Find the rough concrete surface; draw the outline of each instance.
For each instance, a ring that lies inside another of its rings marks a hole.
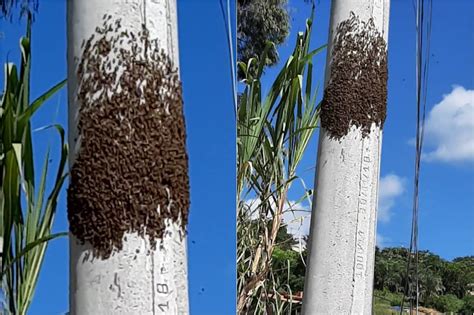
[[[328,314],[372,314],[372,294],[376,224],[376,215],[382,136],[381,124],[374,122],[368,128],[360,124],[353,124],[346,133],[331,134],[323,127],[320,133],[317,168],[309,244],[309,259],[307,267],[303,306],[303,315]],[[327,88],[330,79],[334,37],[338,26],[354,15],[361,21],[373,20],[373,24],[386,42],[388,37],[389,0],[356,0],[352,1],[334,0],[332,3],[325,85]]]
[[[186,257],[186,237],[181,222],[166,220],[166,226],[162,239],[158,241],[154,250],[147,236],[131,232],[125,234],[122,241],[122,248],[114,252],[107,258],[96,257],[90,243],[81,243],[74,235],[70,234],[70,310],[72,315],[119,314],[188,314],[187,266]],[[177,14],[176,0],[69,0],[67,11],[68,37],[68,85],[69,107],[69,140],[71,151],[69,162],[73,166],[80,148],[81,140],[77,128],[79,119],[80,105],[77,100],[79,89],[77,71],[83,49],[82,44],[96,31],[96,27],[102,25],[104,16],[111,15],[114,19],[121,19],[122,28],[138,33],[145,25],[151,39],[157,39],[157,45],[170,57],[175,67],[179,66],[177,36]]]

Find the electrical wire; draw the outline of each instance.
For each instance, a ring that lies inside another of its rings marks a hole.
[[[222,16],[224,20],[224,24],[228,43],[229,55],[231,70],[230,75],[231,73],[232,94],[233,92],[234,113],[237,118],[237,105],[236,82],[236,74],[234,56],[232,32],[231,23],[230,0],[226,0],[226,9],[224,9],[223,1],[225,0],[219,0]]]
[[[417,113],[416,134],[416,152],[414,182],[413,203],[411,233],[410,247],[407,259],[406,278],[405,288],[400,310],[401,315],[403,311],[405,298],[408,294],[410,305],[410,315],[415,305],[416,312],[418,315],[419,299],[419,250],[418,245],[419,223],[419,184],[421,165],[421,159],[424,136],[426,111],[426,102],[428,86],[428,80],[430,52],[432,16],[432,0],[416,0],[416,4],[414,3],[416,18],[416,102]],[[411,262],[414,257],[414,275],[415,289],[413,289],[411,284],[412,278]],[[415,292],[415,297],[412,296]]]

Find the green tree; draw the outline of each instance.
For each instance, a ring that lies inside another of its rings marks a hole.
[[[429,301],[432,297],[436,297],[443,293],[445,289],[442,278],[442,272],[446,263],[446,262],[436,255],[428,251],[421,251],[419,254],[419,282],[420,300],[423,302]]]
[[[306,261],[307,253],[307,249],[304,249],[301,254],[293,249],[293,246],[298,244],[291,234],[287,232],[287,226],[283,225],[278,231],[276,239],[276,245],[272,257],[273,260],[272,267],[273,276],[278,279],[278,283],[289,285],[282,290],[289,293],[289,288],[293,293],[303,291],[304,287],[304,280],[306,267],[303,261]]]
[[[448,263],[445,267],[443,271],[443,284],[446,288],[447,292],[454,293],[458,298],[463,298],[469,289],[469,285],[474,283],[474,256],[469,256],[467,257],[461,257],[454,259],[452,263]]]
[[[405,248],[386,248],[381,251],[377,249],[375,257],[375,266],[374,281],[375,289],[382,290],[388,290],[391,292],[402,292],[406,281],[405,280],[407,252]]]
[[[286,225],[282,225],[278,231],[276,237],[275,241],[278,247],[283,250],[292,250],[293,246],[299,243],[294,239],[294,238],[292,234],[288,233]]]
[[[441,295],[445,289],[442,283],[442,279],[441,275],[426,267],[420,270],[419,277],[419,287],[420,301],[425,302],[430,301],[432,297],[436,297]]]
[[[455,295],[451,294],[447,294],[447,295],[440,296],[435,299],[433,303],[433,306],[438,310],[442,312],[458,312],[463,308],[464,304],[463,300],[457,298]]]
[[[456,304],[450,295],[455,296],[459,299],[466,297],[465,303],[469,309],[469,303],[472,303],[467,294],[474,283],[474,257],[470,256],[457,258],[452,261],[447,261],[434,254],[429,251],[419,251],[418,278],[419,300],[422,305],[438,307],[444,305],[443,307],[451,309],[451,304]],[[413,278],[415,265],[412,264],[411,269],[410,278],[406,279],[407,250],[403,248],[386,248],[382,250],[376,248],[375,260],[374,288],[383,292],[399,293],[403,292],[408,281],[413,287],[415,279]],[[443,297],[443,294],[448,295],[448,297]]]
[[[460,311],[462,313],[460,314],[470,315],[474,313],[474,295],[466,295],[463,299],[464,304]]]
[[[288,35],[290,27],[289,16],[287,6],[287,0],[238,0],[237,5],[238,24],[237,31],[237,45],[238,61],[247,64],[249,59],[261,56],[268,42],[272,42],[276,46],[284,42]],[[275,47],[271,47],[266,55],[265,65],[269,66],[275,64],[278,60],[278,53]],[[239,72],[239,77],[242,78],[243,73]]]

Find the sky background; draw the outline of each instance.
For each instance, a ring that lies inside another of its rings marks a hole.
[[[446,259],[452,259],[459,256],[474,255],[474,35],[474,2],[469,0],[433,1],[432,33],[431,38],[431,59],[428,88],[426,133],[420,180],[419,233],[419,248],[429,250]],[[391,0],[389,35],[389,71],[387,117],[384,128],[382,152],[378,218],[378,244],[383,247],[400,246],[409,247],[411,220],[415,150],[413,142],[416,128],[415,75],[415,19],[412,0]],[[301,0],[288,0],[291,16],[291,33],[287,41],[279,47],[280,63],[267,70],[263,79],[264,91],[268,89],[293,49],[297,32],[305,30],[305,21],[310,15],[312,6]],[[311,45],[313,49],[327,43],[330,8],[330,0],[316,0],[316,6]],[[313,188],[317,149],[318,134],[316,131],[299,167],[299,173],[308,188]],[[313,82],[323,84],[326,51],[314,58]],[[290,224],[290,230],[299,235],[309,232],[309,214],[305,213],[303,225],[296,223]],[[301,185],[295,185],[288,196],[294,201],[299,200],[304,191]],[[309,210],[309,203],[302,203],[294,208]],[[294,220],[290,213],[286,217],[287,221]]]
[[[220,6],[218,0],[178,0],[178,21],[181,75],[183,83],[185,116],[188,137],[187,142],[190,165],[191,205],[188,229],[188,261],[190,306],[192,315],[226,315],[235,314],[236,279],[235,256],[235,142],[235,121],[232,103],[230,64],[225,28]],[[32,58],[31,91],[33,99],[62,79],[66,78],[66,0],[42,0],[32,30]],[[63,238],[52,242],[48,248],[35,296],[28,314],[37,315],[51,315],[62,314],[68,310],[68,240]],[[3,64],[7,59],[19,64],[19,38],[25,33],[25,27],[14,18],[12,24],[0,19],[0,61],[2,65],[2,74],[0,81],[2,88],[4,83]],[[67,129],[67,93],[65,88],[38,111],[33,121],[33,129],[54,123],[59,123]],[[51,145],[52,157],[51,169],[57,165],[59,142],[55,132],[41,131],[34,134],[36,168],[38,176],[47,147]],[[68,227],[66,212],[66,195],[63,188],[58,205],[54,231],[66,231]],[[233,23],[235,27],[235,9],[231,9]]]
[[[192,314],[218,315],[235,314],[235,126],[228,69],[229,61],[224,27],[218,0],[179,0],[180,65],[183,83],[190,163],[191,193],[191,213],[189,227],[189,289]],[[421,168],[419,245],[421,249],[428,249],[446,259],[474,254],[474,84],[473,80],[474,66],[474,2],[467,0],[434,1],[431,50],[432,54],[428,89],[425,157]],[[412,142],[415,135],[415,30],[412,0],[392,0],[389,39],[389,84],[388,115],[385,123],[381,171],[378,239],[380,246],[408,246],[410,237],[411,208],[415,151]],[[66,76],[65,0],[49,0],[42,1],[33,28],[32,99]],[[39,315],[61,314],[68,309],[68,241],[64,238],[53,242],[49,247],[30,314]],[[38,128],[55,122],[67,127],[67,113],[66,90],[64,89],[39,111],[33,121],[33,127]],[[2,20],[0,26],[0,61],[18,61],[18,41],[25,29],[14,20],[12,24]],[[288,0],[292,18],[291,33],[286,43],[279,47],[281,61],[286,60],[292,50],[296,33],[304,30],[305,20],[310,14],[311,7],[302,0]],[[326,43],[330,2],[326,0],[317,1],[311,47],[316,48]],[[316,132],[300,165],[299,172],[309,189],[313,186],[318,134]],[[50,131],[41,131],[34,134],[39,168],[48,145],[54,150],[58,149],[57,135]],[[58,207],[55,231],[67,230],[65,195],[63,191]],[[314,58],[314,82],[323,82],[325,52]],[[266,71],[264,85],[269,87],[280,65]],[[296,200],[301,197],[302,187],[294,186],[289,198]],[[52,164],[58,163],[54,154]],[[308,219],[302,230],[310,224]],[[3,74],[0,83],[3,87]]]

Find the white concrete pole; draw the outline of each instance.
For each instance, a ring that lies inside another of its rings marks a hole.
[[[386,101],[386,44],[388,36],[389,0],[333,0],[332,4],[326,68],[325,89],[322,111],[317,168],[309,244],[309,256],[304,293],[303,315],[325,314],[372,314],[373,279],[376,229],[376,213],[383,123],[385,119]]]
[[[81,244],[73,233],[70,233],[70,311],[72,315],[125,314],[189,314],[188,306],[186,237],[179,220],[166,219],[164,233],[153,250],[145,227],[145,237],[133,231],[126,232],[122,240],[122,248],[114,251],[108,258],[95,257],[93,246],[88,242]],[[69,163],[73,166],[80,151],[82,136],[79,132],[78,125],[80,107],[86,105],[78,103],[78,93],[81,83],[77,73],[84,49],[84,44],[94,33],[97,40],[96,28],[103,24],[105,16],[111,16],[110,21],[120,20],[122,31],[133,32],[136,36],[146,26],[150,39],[157,39],[156,43],[170,59],[175,67],[179,67],[177,25],[177,11],[176,0],[68,0],[67,6],[68,44],[69,137],[71,152]],[[137,89],[144,93],[147,78],[139,77],[137,82],[141,82]],[[120,68],[117,72],[119,81],[130,74],[121,72]],[[157,213],[165,211],[164,207],[158,205]],[[171,185],[169,182],[165,193],[170,194]],[[159,96],[168,91],[156,90]],[[122,179],[118,178],[118,182],[109,185],[121,184]],[[113,64],[121,63],[118,56]],[[128,210],[116,208],[117,213]],[[126,48],[130,45],[125,42],[121,46]],[[169,200],[168,211],[174,200]],[[141,104],[128,104],[132,106],[140,106]],[[145,143],[142,150],[147,150]],[[114,200],[109,200],[112,207]],[[85,174],[90,177],[96,174]]]

